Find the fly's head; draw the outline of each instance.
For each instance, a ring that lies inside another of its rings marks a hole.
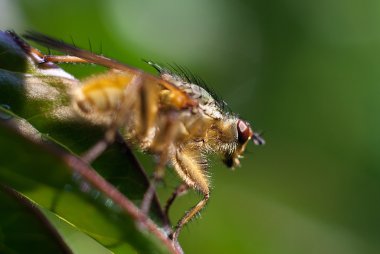
[[[220,154],[225,165],[230,168],[234,168],[240,166],[240,159],[243,158],[243,155],[250,140],[252,140],[255,145],[264,145],[265,143],[264,139],[260,135],[260,134],[253,131],[249,123],[241,119],[233,117],[228,119],[222,120],[217,123],[216,126],[217,131],[214,132],[215,137],[217,136],[215,144],[218,148]]]

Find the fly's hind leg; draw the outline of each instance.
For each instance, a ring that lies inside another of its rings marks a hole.
[[[116,110],[113,118],[105,133],[104,137],[100,140],[81,156],[82,160],[88,163],[91,163],[105,151],[109,145],[113,143],[120,127],[125,123],[125,117],[133,106],[133,101],[126,99],[129,97],[135,97],[143,85],[142,75],[136,75],[131,80],[130,84],[126,85],[122,99]]]

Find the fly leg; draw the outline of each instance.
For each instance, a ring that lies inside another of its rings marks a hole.
[[[184,215],[177,224],[173,233],[169,237],[176,243],[180,232],[184,225],[188,223],[192,219],[204,208],[208,200],[210,195],[209,182],[207,177],[205,174],[205,168],[202,164],[201,157],[198,151],[191,148],[185,149],[178,149],[176,153],[175,157],[172,162],[175,170],[185,183],[190,187],[197,190],[203,194],[203,198],[193,207],[188,211]]]
[[[127,85],[124,91],[123,98],[115,113],[114,118],[110,125],[107,129],[103,138],[100,140],[81,156],[82,160],[90,164],[97,158],[106,150],[109,145],[113,143],[120,127],[124,124],[125,120],[124,116],[131,110],[132,104],[131,100],[126,99],[127,95],[132,97],[136,94],[143,84],[143,81],[141,75],[136,75],[138,76],[134,76],[129,85]]]
[[[177,197],[181,196],[187,193],[189,187],[187,184],[183,183],[179,185],[178,185],[169,198],[166,203],[164,211],[167,218],[169,218],[169,210],[172,205]]]
[[[165,172],[165,167],[169,160],[169,157],[173,146],[172,144],[178,132],[178,128],[177,113],[173,111],[163,112],[166,116],[158,119],[161,121],[157,123],[159,127],[159,131],[160,132],[156,133],[154,141],[151,144],[150,149],[156,154],[158,154],[158,161],[155,169],[153,174],[153,178],[148,189],[145,193],[141,205],[141,209],[144,213],[148,213],[150,208],[153,196],[156,190],[157,185],[161,182],[164,176]]]
[[[151,182],[150,183],[149,187],[146,191],[143,197],[143,199],[141,205],[141,210],[144,214],[148,214],[148,213],[150,209],[151,205],[156,189],[157,184],[162,181],[164,174],[164,170],[165,172],[164,166],[157,166],[153,175],[153,178]]]
[[[205,206],[206,205],[209,198],[210,193],[208,192],[202,194],[204,195],[201,201],[199,202],[187,212],[185,214],[177,224],[174,231],[169,237],[175,242],[177,243],[179,234],[184,225],[186,224],[198,214],[200,213],[200,212]]]

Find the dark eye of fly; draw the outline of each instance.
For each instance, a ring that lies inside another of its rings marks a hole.
[[[251,129],[244,121],[240,120],[238,120],[237,125],[238,135],[238,139],[239,143],[243,144],[247,142],[252,136],[253,134]]]

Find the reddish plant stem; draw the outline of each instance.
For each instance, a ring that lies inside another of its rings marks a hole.
[[[136,206],[127,198],[112,185],[108,182],[93,169],[88,165],[78,158],[69,154],[60,154],[59,157],[63,158],[64,162],[74,171],[79,174],[87,181],[108,197],[117,204],[129,215],[137,222],[145,228],[151,233],[155,235],[172,253],[177,254],[183,253],[182,249],[180,248],[178,244],[174,244],[158,227],[154,222],[150,219]]]

